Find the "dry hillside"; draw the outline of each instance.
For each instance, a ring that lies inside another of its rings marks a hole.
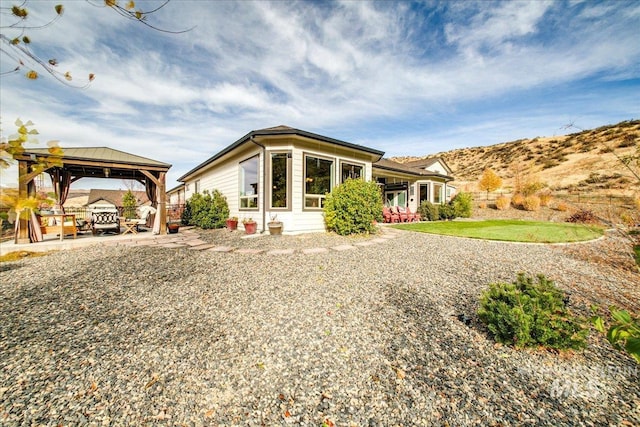
[[[476,191],[476,185],[485,168],[490,168],[503,178],[503,190],[510,191],[514,184],[514,175],[518,173],[527,180],[537,180],[545,184],[555,192],[623,195],[628,196],[640,192],[640,182],[621,162],[620,158],[637,154],[640,149],[640,120],[632,120],[567,135],[519,140],[490,146],[458,149],[429,156],[415,157],[397,157],[392,160],[403,162],[437,156],[444,158],[453,171],[456,180],[453,184],[463,190]],[[640,168],[634,163],[635,172],[640,174]]]

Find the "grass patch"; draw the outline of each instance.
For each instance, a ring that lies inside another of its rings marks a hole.
[[[640,268],[640,245],[635,245],[633,249],[634,251],[634,255],[636,263]]]
[[[482,221],[442,221],[400,224],[392,226],[395,228],[412,231],[461,237],[503,241],[537,243],[560,243],[584,241],[595,239],[603,235],[604,229],[596,226],[577,224],[513,220],[484,220]]]

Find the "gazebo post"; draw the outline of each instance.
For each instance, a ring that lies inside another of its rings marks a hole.
[[[166,172],[161,172],[159,173],[157,189],[158,193],[158,203],[160,215],[160,228],[159,233],[162,235],[167,233],[167,223],[166,200]]]
[[[18,198],[23,200],[28,198],[28,184],[27,180],[28,170],[28,166],[26,161],[19,161],[18,168],[19,177],[18,178]],[[16,234],[15,241],[16,244],[25,244],[30,243],[28,228],[28,218],[24,216],[23,212],[20,212],[20,216],[15,220],[18,221],[18,233]]]

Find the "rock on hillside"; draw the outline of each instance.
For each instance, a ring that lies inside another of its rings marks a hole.
[[[611,194],[630,195],[640,190],[638,179],[623,165],[620,159],[626,156],[638,155],[640,148],[640,120],[632,120],[562,136],[546,137],[538,137],[497,144],[491,146],[457,149],[429,156],[413,157],[397,157],[392,160],[404,162],[438,156],[443,158],[453,170],[456,179],[454,183],[458,188],[475,191],[475,186],[485,168],[491,168],[503,178],[503,189],[508,190],[514,187],[514,176],[519,175],[525,179],[536,179],[545,184],[555,191],[584,192],[595,192]],[[640,165],[634,164],[634,170],[639,173]]]

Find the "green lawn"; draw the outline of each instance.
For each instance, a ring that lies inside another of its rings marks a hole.
[[[421,232],[471,238],[504,241],[538,243],[555,243],[585,241],[597,238],[603,235],[604,230],[600,227],[577,224],[513,220],[483,220],[481,221],[443,221],[399,224],[392,226],[399,229]]]

